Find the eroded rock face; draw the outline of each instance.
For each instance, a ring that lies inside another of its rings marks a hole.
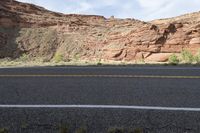
[[[25,53],[33,57],[44,57],[49,60],[53,57],[55,53],[60,53],[66,58],[73,58],[78,57],[82,59],[92,60],[93,59],[116,60],[134,61],[136,60],[155,61],[162,62],[167,61],[168,57],[173,53],[180,53],[183,49],[187,49],[194,53],[200,48],[200,13],[187,14],[179,17],[168,19],[157,20],[149,22],[145,22],[133,19],[116,19],[113,17],[109,19],[102,17],[104,16],[86,15],[79,15],[71,14],[67,15],[59,13],[55,13],[31,4],[26,4],[15,1],[5,0],[1,0],[0,3],[0,58],[8,57],[18,57],[22,54]]]

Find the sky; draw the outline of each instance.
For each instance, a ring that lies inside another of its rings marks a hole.
[[[200,11],[200,0],[19,0],[17,1],[32,3],[37,5],[42,6],[49,10],[50,10],[67,14],[75,13],[78,14],[83,14],[100,15],[104,16],[108,18],[111,16],[115,16],[117,18],[133,18],[148,21],[155,19],[165,18],[172,17],[192,12]]]

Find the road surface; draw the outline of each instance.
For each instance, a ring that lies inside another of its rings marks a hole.
[[[7,129],[11,132],[34,133],[52,133],[59,132],[60,125],[66,125],[72,133],[77,129],[84,127],[90,133],[101,133],[106,132],[111,128],[131,128],[135,129],[139,128],[146,132],[161,133],[181,133],[185,132],[190,133],[200,132],[200,68],[196,67],[160,66],[145,66],[113,67],[112,66],[102,67],[89,67],[46,67],[24,68],[0,68],[0,129],[3,128]]]

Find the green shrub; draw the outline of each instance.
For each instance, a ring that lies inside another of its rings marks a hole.
[[[140,59],[135,61],[137,62],[135,63],[140,64],[145,64],[145,60],[144,59]]]
[[[101,66],[102,64],[103,63],[99,62],[98,61],[97,66]]]
[[[169,58],[168,60],[170,64],[178,64],[179,62],[179,60],[177,56],[178,55],[172,54]]]
[[[60,61],[64,61],[64,58],[62,54],[56,53],[53,58],[53,60],[57,63],[62,62]]]
[[[101,66],[102,64],[101,59],[99,59],[97,63],[97,66]]]
[[[200,63],[200,49],[199,49],[195,57],[194,58],[196,63]]]
[[[23,53],[19,58],[18,60],[22,62],[29,61],[29,56],[27,54]]]
[[[200,63],[200,58],[197,56],[195,56],[194,59],[195,63],[199,63],[198,64]]]
[[[80,55],[78,54],[77,53],[74,57],[74,59],[76,62],[80,60]]]
[[[183,50],[181,53],[181,58],[182,62],[187,63],[191,63],[195,61],[195,59],[191,52],[186,50]]]

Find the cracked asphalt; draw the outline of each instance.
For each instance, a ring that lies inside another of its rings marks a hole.
[[[24,68],[0,68],[0,99],[0,105],[112,105],[165,107],[186,108],[200,108],[200,78],[186,78],[190,76],[200,76],[200,68],[196,67],[161,66],[151,66],[113,67],[46,67]],[[72,133],[78,128],[85,127],[88,133],[105,133],[110,128],[118,127],[121,128],[141,128],[146,133],[200,133],[200,112],[196,111],[181,111],[159,110],[126,109],[86,108],[6,108],[0,107],[0,128],[6,128],[9,132],[14,133],[59,133],[60,125],[66,125]],[[172,76],[172,78],[146,77],[136,77],[139,76]],[[128,75],[123,77],[116,77],[116,75]],[[184,78],[177,78],[173,76],[180,76]],[[135,77],[127,77],[130,75],[135,75]],[[93,75],[92,77],[83,75]],[[71,76],[73,75],[80,75],[78,76]]]

